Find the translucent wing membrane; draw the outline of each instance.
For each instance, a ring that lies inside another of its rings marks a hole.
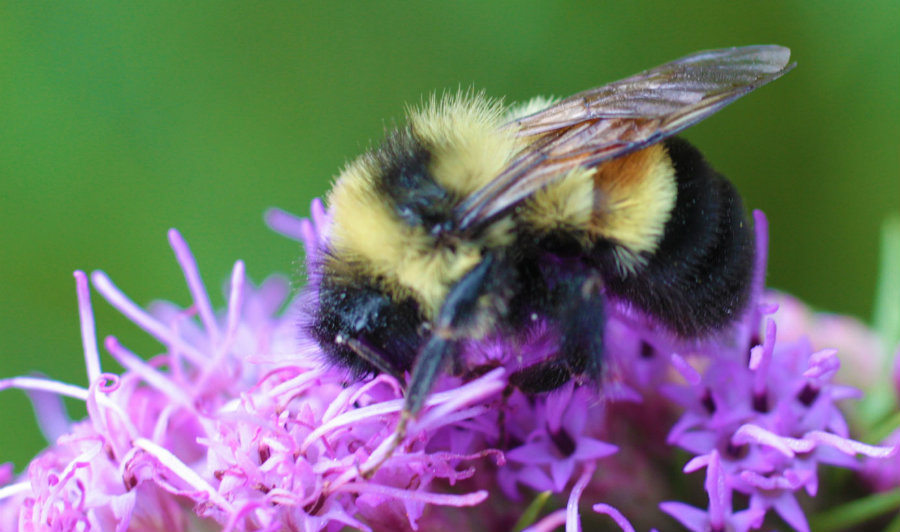
[[[699,52],[610,84],[578,93],[534,114],[516,120],[504,126],[516,128],[518,136],[535,138],[495,179],[467,198],[456,210],[462,229],[476,229],[500,215],[574,168],[581,166],[592,166],[660,141],[706,118],[740,97],[788,72],[796,65],[788,63],[791,52],[786,48],[772,45],[722,49]]]

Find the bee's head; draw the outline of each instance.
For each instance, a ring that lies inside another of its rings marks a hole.
[[[459,199],[453,191],[449,190],[436,180],[432,172],[435,157],[440,157],[412,133],[410,127],[392,133],[373,155],[373,168],[376,175],[373,181],[379,194],[384,198],[396,217],[410,229],[421,232],[435,242],[438,246],[453,239],[457,224],[454,218],[454,212]]]

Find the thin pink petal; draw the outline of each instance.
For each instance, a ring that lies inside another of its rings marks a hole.
[[[211,302],[198,269],[196,261],[187,243],[176,229],[169,229],[168,234],[169,242],[184,275],[188,288],[201,321],[209,336],[212,345],[217,345],[219,340],[219,331],[212,308]]]
[[[87,276],[83,271],[78,270],[74,272],[75,279],[81,330],[81,334],[88,380],[89,384],[98,378],[102,372],[97,343],[94,317],[91,305],[90,293]]]
[[[566,511],[566,532],[581,532],[581,523],[578,508],[581,496],[585,488],[590,481],[596,469],[596,465],[592,462],[587,462],[584,466],[584,470],[582,474],[576,482],[571,491],[567,502]]]
[[[109,303],[129,319],[164,344],[172,347],[185,355],[193,362],[199,365],[204,363],[208,356],[186,342],[182,337],[160,322],[138,306],[126,296],[115,286],[103,271],[94,271],[91,275],[91,279],[94,286]]]
[[[282,209],[273,207],[266,210],[264,216],[265,223],[275,232],[298,242],[303,242],[305,234],[304,226],[308,221]]]
[[[615,523],[621,528],[623,532],[635,532],[634,528],[624,515],[617,509],[605,503],[594,504],[592,508],[595,512],[605,514],[612,518]]]
[[[561,509],[553,512],[541,519],[533,525],[523,530],[522,532],[552,532],[567,522],[567,512]]]
[[[244,298],[244,291],[246,282],[245,275],[245,266],[243,261],[237,260],[232,271],[228,300],[225,335],[226,342],[231,342],[236,333],[241,316],[241,312]]]
[[[189,485],[206,494],[210,500],[227,512],[233,512],[234,508],[231,503],[220,495],[217,490],[195,471],[185,464],[173,454],[166,449],[145,438],[137,438],[134,442],[134,446],[145,451],[157,459],[159,463]]]
[[[373,493],[385,495],[398,499],[411,500],[443,506],[465,507],[478,505],[488,497],[488,492],[483,490],[459,495],[454,494],[434,493],[417,490],[407,490],[369,483],[349,483],[340,487],[335,491],[357,493]]]

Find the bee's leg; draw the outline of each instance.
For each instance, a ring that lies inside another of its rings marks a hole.
[[[338,336],[334,342],[345,345],[360,357],[362,360],[371,365],[381,372],[392,376],[400,382],[403,378],[403,371],[399,368],[383,353],[379,350],[369,345],[362,338],[345,338]]]
[[[457,352],[460,339],[466,338],[466,331],[475,324],[471,321],[478,318],[477,308],[479,300],[492,289],[491,282],[496,266],[496,262],[492,255],[487,255],[484,259],[460,280],[450,291],[433,324],[432,336],[418,354],[406,390],[406,395],[400,419],[394,433],[393,442],[381,458],[361,470],[364,476],[371,476],[390,457],[406,436],[407,423],[421,410],[432,387],[446,363]]]
[[[458,340],[467,338],[467,331],[474,325],[473,320],[477,320],[479,299],[491,291],[492,274],[496,269],[496,260],[489,254],[484,259],[460,280],[449,292],[433,325],[432,336],[418,355],[407,387],[404,411],[409,418],[420,411],[429,392],[446,362],[458,348]]]
[[[559,356],[563,359],[574,374],[581,374],[592,380],[598,379],[601,371],[604,348],[605,300],[603,296],[603,285],[598,274],[592,271],[586,271],[571,275],[562,282],[560,288],[563,292],[557,315],[560,333],[560,345]]]
[[[440,370],[457,347],[457,342],[452,339],[439,337],[437,330],[419,354],[408,384],[403,408],[390,445],[376,461],[362,468],[361,472],[364,477],[369,478],[376,472],[386,460],[390,458],[406,437],[408,422],[420,411],[423,406],[431,387],[437,379]]]
[[[539,393],[553,390],[560,387],[577,375],[594,381],[601,373],[604,345],[605,305],[602,280],[593,269],[577,264],[569,264],[562,267],[549,268],[542,272],[545,279],[546,293],[538,295],[536,299],[538,308],[545,317],[556,326],[559,333],[559,348],[555,356],[518,371],[510,377],[510,382],[525,393]]]

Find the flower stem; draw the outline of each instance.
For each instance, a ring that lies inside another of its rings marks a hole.
[[[820,532],[829,532],[839,530],[858,529],[859,525],[870,519],[888,512],[900,508],[900,487],[890,491],[875,494],[831,509],[810,518],[810,529]],[[887,530],[895,530],[897,527],[890,528]]]
[[[542,509],[551,496],[552,492],[550,491],[546,491],[539,493],[524,511],[515,525],[512,530],[515,532],[520,532],[535,522]]]

